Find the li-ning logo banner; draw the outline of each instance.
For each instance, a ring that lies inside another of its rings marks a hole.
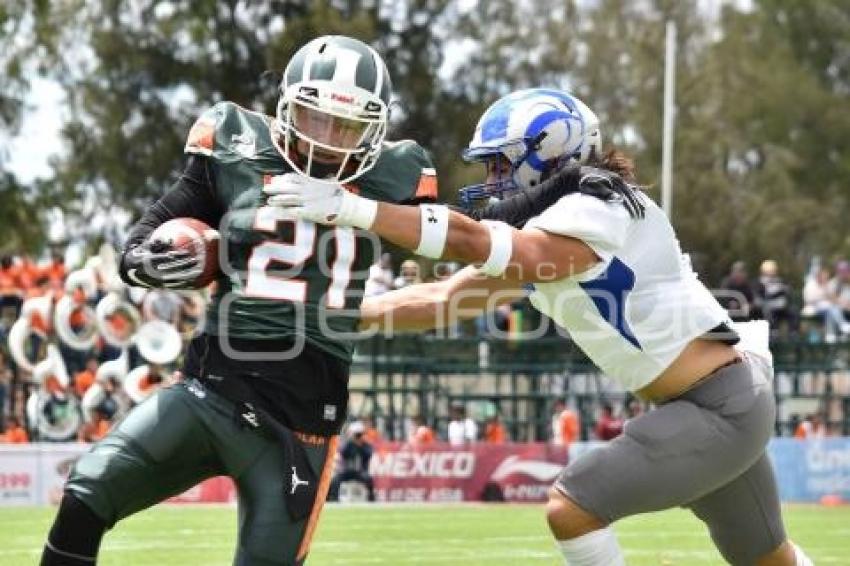
[[[491,478],[496,481],[502,480],[514,474],[522,474],[540,481],[553,481],[560,472],[563,467],[562,465],[536,460],[522,460],[519,456],[513,455],[502,461],[498,468],[492,473]]]

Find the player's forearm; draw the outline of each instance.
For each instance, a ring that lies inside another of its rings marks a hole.
[[[192,155],[180,177],[163,197],[150,206],[131,230],[124,248],[130,248],[142,243],[155,229],[169,220],[181,217],[196,218],[213,227],[218,227],[223,213],[214,196],[213,183],[206,158]]]
[[[361,318],[360,330],[401,331],[410,331],[425,330],[443,326],[448,323],[442,320],[448,298],[439,282],[412,286],[373,297],[365,298],[361,304],[360,311]]]
[[[599,260],[591,248],[581,241],[573,238],[549,234],[539,230],[517,230],[502,222],[476,221],[441,206],[405,207],[380,203],[370,230],[398,245],[430,258],[456,260],[478,266],[483,274],[516,282],[540,282],[557,280],[584,271]]]
[[[438,282],[414,285],[374,297],[365,298],[361,306],[361,330],[378,329],[386,332],[399,331],[417,331],[450,326],[460,321],[475,318],[501,305],[513,302],[525,296],[522,287],[507,279],[487,277],[470,265],[448,279]]]
[[[443,252],[439,259],[454,260],[466,263],[479,264],[486,260],[490,250],[490,240],[489,231],[481,224],[454,211],[449,211],[449,220]],[[428,207],[401,206],[381,202],[378,206],[378,210],[375,221],[370,230],[399,246],[415,251],[419,246],[421,238],[421,214],[427,213]]]

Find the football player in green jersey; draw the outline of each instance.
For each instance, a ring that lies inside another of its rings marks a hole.
[[[239,534],[234,565],[288,565],[303,564],[330,482],[338,431],[346,418],[349,368],[360,300],[369,268],[379,251],[369,233],[349,228],[327,227],[281,215],[281,208],[266,206],[265,186],[273,186],[278,175],[290,174],[346,184],[347,189],[380,201],[409,204],[436,198],[436,175],[427,153],[415,141],[385,142],[391,86],[386,64],[370,46],[349,37],[331,36],[314,39],[295,54],[285,70],[276,114],[273,118],[223,101],[204,113],[192,127],[185,150],[189,156],[185,171],[172,189],[149,208],[133,229],[122,257],[121,273],[128,285],[177,288],[189,287],[199,272],[199,259],[148,237],[156,227],[173,218],[193,217],[219,229],[221,272],[203,332],[188,345],[182,382],[164,389],[137,408],[74,466],[41,559],[44,565],[94,564],[103,533],[122,518],[180,493],[208,477],[226,475],[234,480],[238,495]]]

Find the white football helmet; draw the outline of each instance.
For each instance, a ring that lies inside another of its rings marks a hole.
[[[281,94],[277,108],[276,131],[280,138],[275,141],[282,156],[296,172],[323,181],[339,183],[349,182],[368,171],[377,162],[387,130],[391,87],[389,74],[384,62],[374,49],[360,41],[342,36],[323,36],[313,40],[298,50],[287,65],[280,87]]]
[[[591,157],[601,152],[601,135],[598,117],[579,99],[565,92],[553,89],[533,88],[514,92],[498,100],[487,109],[478,122],[472,140],[462,155],[466,161],[485,161],[502,156],[511,163],[510,174],[491,182],[467,186],[460,190],[461,201],[466,205],[494,197],[500,198],[509,192],[529,187],[538,183],[550,172],[571,162],[586,163]]]

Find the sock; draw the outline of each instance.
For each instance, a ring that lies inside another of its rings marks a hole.
[[[76,497],[66,492],[62,500],[54,523],[48,536],[41,559],[41,566],[91,566],[95,564],[101,539],[106,529],[106,523],[95,515],[91,509]]]
[[[795,553],[796,562],[796,566],[814,566],[813,561],[804,553],[800,547],[793,543],[791,543]]]
[[[606,527],[572,539],[557,542],[568,566],[625,566],[625,562],[614,532],[612,528]]]

